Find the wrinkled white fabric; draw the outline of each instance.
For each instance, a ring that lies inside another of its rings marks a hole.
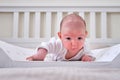
[[[96,60],[94,61],[100,62],[98,61],[102,62],[107,61],[111,61],[120,54],[120,44],[119,44],[109,47],[98,49],[92,50],[92,55],[96,57]]]

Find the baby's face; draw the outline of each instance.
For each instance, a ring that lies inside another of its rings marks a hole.
[[[87,33],[85,27],[84,23],[82,22],[73,22],[67,21],[69,22],[65,22],[62,27],[61,32],[58,34],[64,46],[68,51],[69,53],[74,54],[78,53],[83,47]]]

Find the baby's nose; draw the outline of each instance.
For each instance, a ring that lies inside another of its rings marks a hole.
[[[76,43],[78,42],[73,40],[72,43],[72,48],[77,48],[78,43]]]

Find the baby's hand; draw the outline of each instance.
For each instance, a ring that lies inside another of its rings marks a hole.
[[[81,59],[81,61],[94,61],[95,59],[96,58],[89,55],[84,54]]]
[[[47,53],[47,50],[42,48],[41,48],[39,49],[38,49],[37,53],[31,56],[26,58],[26,60],[33,61],[43,61]]]
[[[26,60],[31,61],[42,61],[38,58],[40,57],[36,54],[31,56],[30,56],[26,58]]]

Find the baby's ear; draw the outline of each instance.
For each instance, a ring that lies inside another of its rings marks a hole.
[[[61,32],[58,32],[58,36],[61,40]]]

